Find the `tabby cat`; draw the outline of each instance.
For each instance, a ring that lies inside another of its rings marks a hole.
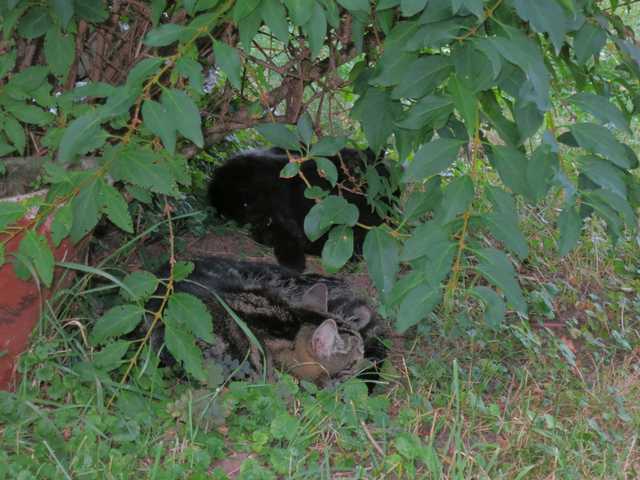
[[[375,311],[363,300],[354,295],[347,284],[340,279],[312,274],[299,274],[282,266],[264,263],[240,261],[222,257],[211,256],[194,260],[194,269],[188,278],[175,284],[175,291],[193,294],[203,300],[213,317],[215,341],[209,344],[200,341],[200,346],[206,359],[212,359],[223,368],[223,373],[236,379],[258,380],[265,371],[270,377],[273,366],[300,378],[324,386],[358,374],[363,378],[373,380],[377,379],[377,368],[387,354],[381,339],[385,330]],[[157,348],[162,344],[161,328],[152,337],[152,344]],[[169,364],[174,361],[164,348],[163,360]],[[252,341],[245,330],[246,325],[257,341]],[[161,275],[167,277],[169,270],[166,266]],[[160,305],[156,302],[148,307],[152,310]],[[228,309],[240,318],[240,323]]]

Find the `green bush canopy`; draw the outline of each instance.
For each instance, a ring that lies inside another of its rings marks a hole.
[[[640,51],[632,29],[620,18],[625,6],[614,0],[194,0],[56,0],[48,2],[0,0],[0,156],[41,157],[48,193],[20,246],[18,268],[27,276],[33,271],[46,286],[51,283],[54,261],[48,245],[34,228],[52,214],[54,243],[68,237],[77,243],[105,216],[122,231],[135,233],[128,201],[149,202],[155,196],[176,197],[190,187],[190,159],[236,130],[255,128],[270,143],[295,154],[282,176],[298,175],[300,161],[314,161],[331,182],[337,176],[324,159],[347,145],[348,137],[386,155],[398,166],[397,174],[386,180],[367,169],[363,192],[385,216],[385,223],[368,231],[363,254],[385,312],[400,332],[420,322],[438,307],[449,313],[456,295],[472,295],[483,307],[482,320],[497,329],[507,313],[527,316],[527,307],[515,269],[529,254],[528,242],[518,225],[518,213],[554,196],[561,213],[548,209],[560,232],[550,246],[564,256],[578,243],[584,220],[593,215],[602,219],[613,242],[635,231],[640,194],[636,154],[622,139],[632,140],[631,121],[639,106]],[[339,269],[353,253],[354,208],[338,197],[310,186],[308,193],[318,200],[304,224],[311,238],[330,232],[322,259],[331,272]],[[133,295],[97,322],[94,340],[98,343],[131,330],[143,318],[144,295]],[[3,202],[0,206],[0,231],[22,218],[27,205]],[[177,357],[190,364],[196,333],[185,329]],[[386,209],[379,196],[393,192],[393,207]],[[200,306],[190,306],[190,313],[201,314]],[[0,262],[5,262],[4,246],[0,243]],[[92,168],[80,162],[91,156]]]

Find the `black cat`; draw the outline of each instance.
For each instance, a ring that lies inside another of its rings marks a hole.
[[[313,242],[306,237],[304,230],[304,218],[316,202],[304,196],[306,185],[300,177],[281,178],[280,173],[290,160],[285,150],[275,148],[245,152],[231,158],[222,166],[216,169],[209,187],[209,201],[220,214],[241,224],[250,224],[251,234],[256,241],[273,247],[278,263],[300,272],[305,268],[305,253],[320,255],[328,234]],[[310,184],[341,195],[359,209],[359,223],[373,226],[381,224],[383,220],[377,211],[368,204],[366,196],[354,182],[363,177],[367,166],[374,166],[376,159],[372,151],[361,151],[345,148],[338,155],[328,158],[338,170],[338,184],[332,189],[328,181],[320,176],[314,161],[304,161],[301,171]],[[361,253],[366,230],[356,226],[354,230],[354,249],[356,254]],[[390,173],[387,167],[378,162],[374,167],[379,178],[389,178]],[[385,198],[387,207],[390,202]]]
[[[377,380],[379,366],[386,356],[386,348],[382,341],[386,330],[378,315],[365,301],[355,295],[346,283],[340,279],[311,274],[301,275],[287,268],[272,264],[240,261],[214,256],[194,260],[194,269],[188,278],[175,284],[175,291],[193,294],[204,302],[213,316],[215,339],[213,343],[199,343],[206,358],[215,360],[222,367],[225,374],[237,379],[257,380],[264,366],[261,348],[266,355],[267,367],[275,366],[288,371],[299,378],[313,381],[321,386],[357,374],[365,380]],[[219,299],[223,301],[248,327],[260,343],[260,347],[254,344]],[[162,343],[163,333],[161,328],[153,332],[152,343],[157,350]],[[174,361],[165,349],[162,360],[170,365]],[[147,307],[152,311],[159,307],[159,300],[153,300]],[[158,276],[167,277],[169,271],[168,266]]]

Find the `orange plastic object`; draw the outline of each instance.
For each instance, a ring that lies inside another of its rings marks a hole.
[[[10,390],[14,388],[17,382],[16,368],[18,356],[27,348],[30,335],[39,320],[44,302],[50,297],[59,279],[59,269],[56,269],[52,288],[48,289],[32,280],[24,281],[16,277],[11,260],[11,254],[17,250],[25,232],[20,232],[11,238],[9,234],[0,234],[0,242],[6,241],[5,248],[5,257],[8,261],[0,267],[0,390]],[[53,252],[56,261],[71,260],[75,255],[78,249],[65,239]],[[50,230],[52,218],[50,217],[38,230],[39,234],[44,234],[53,249],[53,244],[50,238]],[[23,227],[29,224],[27,219],[21,219],[14,227]]]

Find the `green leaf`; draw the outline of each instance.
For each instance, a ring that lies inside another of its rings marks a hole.
[[[405,17],[410,17],[422,11],[425,7],[427,3],[427,0],[402,0],[400,1],[402,15]]]
[[[511,146],[516,146],[520,144],[520,135],[517,127],[515,123],[505,117],[500,106],[495,97],[494,92],[481,92],[480,97],[482,112],[491,125],[493,126],[505,143]]]
[[[164,321],[177,328],[181,326],[186,327],[188,331],[192,333],[197,337],[209,343],[214,341],[213,333],[212,318],[205,304],[198,298],[188,293],[178,292],[171,295],[169,299],[167,307],[164,313]]]
[[[557,54],[564,43],[565,36],[569,28],[569,20],[563,8],[554,0],[514,0],[516,11],[521,18],[529,23],[536,32],[541,33],[548,33]]]
[[[475,48],[486,56],[489,61],[493,71],[494,78],[497,78],[501,72],[503,67],[503,62],[502,58],[500,54],[489,38],[475,37],[472,41]]]
[[[127,203],[118,190],[114,187],[106,183],[102,183],[100,190],[100,195],[101,209],[112,223],[124,231],[129,233],[133,233],[133,224]]]
[[[554,176],[559,167],[558,154],[554,153],[549,145],[542,144],[537,147],[528,163],[526,177],[526,179],[532,202],[538,202],[544,198],[552,185]]]
[[[78,17],[93,23],[100,23],[108,19],[109,14],[103,0],[74,0],[74,4],[75,12]]]
[[[4,244],[0,244],[0,266],[1,266],[5,263],[6,259],[5,254],[5,246]]]
[[[316,5],[320,5],[315,1],[286,0],[284,1],[292,21],[295,26],[301,26],[307,23],[313,16]],[[312,3],[314,7],[310,7]]]
[[[330,273],[335,273],[340,270],[351,257],[353,253],[353,231],[351,227],[341,225],[333,228],[329,233],[327,240],[324,245],[322,251],[322,263],[325,270]]]
[[[42,126],[47,125],[54,118],[52,114],[43,110],[35,105],[31,105],[20,102],[5,106],[5,108],[9,113],[13,114],[16,118],[22,122]]]
[[[419,98],[431,93],[447,79],[453,70],[453,66],[449,57],[441,55],[422,56],[415,60],[411,65],[407,67],[401,82],[392,90],[391,98],[395,99],[408,98]]]
[[[132,90],[137,92],[137,89],[142,86],[143,82],[154,74],[157,73],[158,69],[163,62],[163,58],[152,57],[154,58],[146,58],[140,61],[128,72],[126,84]],[[108,95],[111,96],[115,93],[115,89]]]
[[[488,187],[487,192],[490,200],[494,206],[494,211],[484,216],[482,220],[487,226],[494,237],[501,242],[511,251],[521,259],[527,257],[529,252],[526,239],[519,228],[515,203],[511,195],[505,191],[495,187]]]
[[[297,133],[299,137],[306,145],[310,145],[312,141],[313,135],[313,122],[308,112],[306,110],[300,117],[297,123],[296,127]]]
[[[23,38],[30,39],[35,39],[45,34],[51,25],[51,19],[48,10],[45,8],[36,6],[29,9],[27,13],[21,18],[18,27],[18,32]]]
[[[134,145],[121,148],[114,148],[109,155],[113,155],[112,167],[110,172],[116,181],[121,180],[125,180],[139,186],[161,194],[176,195],[177,189],[173,173],[162,157],[151,150]]]
[[[165,325],[165,333],[164,340],[169,351],[178,362],[180,362],[186,371],[197,380],[204,382],[206,381],[206,373],[203,366],[204,362],[201,350],[195,344],[195,338],[190,334],[178,328],[173,327],[170,322]]]
[[[92,363],[97,368],[105,369],[108,371],[118,367],[124,361],[122,360],[132,342],[123,340],[119,340],[105,346],[102,350],[94,354]]]
[[[482,18],[484,13],[484,9],[483,0],[452,0],[452,10],[454,14],[457,13],[460,7],[463,6],[465,7],[478,18]]]
[[[332,187],[335,187],[338,177],[338,172],[336,167],[333,162],[326,158],[320,157],[316,157],[314,160],[317,166],[317,171],[320,176],[326,179],[330,183]]]
[[[402,178],[403,183],[420,181],[433,175],[441,172],[448,168],[456,159],[459,151],[464,142],[459,140],[446,138],[440,138],[431,142],[424,144],[416,153],[412,161],[406,170]]]
[[[76,87],[65,95],[69,95],[74,100],[78,100],[84,97],[95,97],[97,98],[108,97],[114,94],[115,88],[111,85],[101,82],[89,82],[88,84]]]
[[[25,206],[19,203],[13,202],[0,202],[0,231],[5,230],[7,226],[10,226],[25,215],[27,210]]]
[[[13,144],[21,155],[23,155],[26,144],[26,136],[23,128],[20,124],[15,118],[10,115],[7,115],[4,120],[4,130],[12,144]]]
[[[221,0],[198,0],[194,3],[196,4],[194,12],[196,13],[202,11],[208,10],[216,6],[220,3]]]
[[[393,130],[395,120],[400,110],[400,105],[392,100],[389,96],[387,92],[373,88],[369,88],[356,102],[351,112],[352,116],[362,124],[366,138],[372,150],[377,153],[386,143]]]
[[[298,175],[300,171],[301,164],[297,162],[288,162],[281,170],[279,174],[280,178],[292,178]]]
[[[367,263],[369,274],[378,290],[384,298],[391,292],[399,269],[399,246],[396,240],[386,231],[381,227],[375,227],[367,233],[363,247],[363,255]]]
[[[584,194],[590,204],[595,199],[607,205],[621,217],[626,225],[632,232],[636,231],[637,218],[633,209],[625,197],[620,196],[608,189],[597,189],[597,190],[590,192]]]
[[[177,182],[184,186],[191,186],[191,174],[187,163],[187,159],[183,155],[178,154],[174,155],[163,155],[163,158],[166,163],[168,169]]]
[[[274,439],[278,440],[285,439],[292,443],[296,437],[296,432],[298,432],[302,426],[300,420],[286,412],[281,412],[271,421],[270,428],[270,432]]]
[[[611,123],[620,129],[630,133],[629,122],[619,109],[606,98],[592,93],[583,92],[577,94],[570,98],[570,101],[582,109],[605,123]]]
[[[336,155],[346,146],[347,138],[342,136],[338,137],[330,137],[329,136],[320,138],[316,144],[312,145],[310,151],[310,155],[313,157],[321,156],[324,157]]]
[[[245,50],[249,50],[253,39],[257,33],[262,23],[260,8],[256,8],[249,14],[238,21],[238,26],[240,34],[240,40]],[[250,3],[248,2],[236,2],[236,7],[244,3]]]
[[[573,42],[573,46],[578,64],[584,64],[592,56],[598,56],[605,44],[607,39],[606,32],[601,28],[587,21],[584,24],[577,33]]]
[[[589,151],[600,154],[621,168],[628,169],[633,167],[632,163],[623,144],[619,142],[609,130],[601,126],[589,123],[579,123],[571,126],[570,130],[578,144],[583,148]]]
[[[194,263],[187,261],[177,261],[173,269],[173,273],[174,281],[177,282],[184,280],[190,276],[194,269]]]
[[[32,264],[41,281],[48,287],[52,285],[54,266],[55,261],[53,255],[45,237],[32,230],[28,230],[21,241],[18,252],[23,257],[29,260]]]
[[[175,152],[177,130],[176,130],[174,121],[170,115],[168,109],[163,105],[152,100],[146,100],[142,106],[142,113],[145,125],[153,134],[158,136],[169,153],[173,155]]]
[[[312,8],[308,9],[311,14],[311,18],[304,24],[303,29],[306,33],[311,51],[311,57],[314,58],[318,56],[324,44],[327,37],[327,20],[325,11],[317,1],[314,1]],[[291,0],[301,4],[300,0]]]
[[[425,273],[424,269],[420,269],[416,270],[414,269],[399,277],[386,301],[389,306],[397,307],[410,291],[426,282]]]
[[[439,206],[435,214],[435,220],[443,225],[448,223],[455,219],[460,214],[467,210],[471,203],[474,197],[474,185],[469,176],[466,175],[455,179],[445,188],[443,196]]]
[[[71,204],[67,203],[57,210],[53,219],[51,229],[51,234],[52,240],[55,246],[58,247],[62,240],[70,234],[73,221],[73,213]]]
[[[451,97],[446,97],[431,95],[424,97],[410,108],[406,117],[397,123],[398,127],[414,130],[421,130],[427,126],[438,124],[444,124],[453,111],[453,103]]]
[[[422,284],[411,290],[406,296],[400,305],[395,326],[397,331],[402,334],[409,328],[417,324],[427,316],[440,302],[442,297],[440,286],[436,286],[427,284]]]
[[[526,175],[528,165],[526,156],[520,151],[512,147],[493,145],[489,157],[491,163],[498,172],[503,183],[514,192],[529,197],[529,192]]]
[[[313,186],[309,188],[306,188],[304,194],[305,198],[312,199],[320,199],[325,197],[330,193],[317,186]]]
[[[474,93],[488,89],[495,84],[497,73],[492,63],[486,54],[477,48],[477,46],[469,42],[465,42],[461,47],[455,48],[451,56],[456,74],[455,78],[463,85],[465,90],[469,90]],[[497,55],[499,63],[501,56]]]
[[[319,239],[332,225],[342,225],[355,226],[359,215],[359,212],[356,206],[347,202],[343,197],[331,195],[313,206],[305,218],[304,223],[304,231],[308,238],[312,241]]]
[[[169,113],[175,124],[177,131],[190,140],[201,149],[205,143],[202,134],[201,119],[199,110],[194,101],[183,91],[175,89],[165,90],[162,95],[161,101]]]
[[[424,256],[436,251],[445,251],[452,243],[449,238],[448,232],[439,224],[433,221],[429,221],[418,226],[412,233],[411,237],[404,242],[403,249],[401,257],[401,261],[408,262]]]
[[[399,54],[395,50],[391,50],[382,54],[375,67],[374,76],[369,81],[370,84],[377,86],[389,87],[398,85],[404,77],[407,69],[414,63],[417,58],[416,54],[412,52],[411,53],[403,52]]]
[[[70,233],[72,242],[76,243],[92,230],[98,222],[100,217],[100,183],[94,180],[87,186],[81,189],[78,195],[73,199],[71,203],[73,223]]]
[[[76,155],[87,153],[91,148],[95,148],[95,141],[96,137],[106,133],[100,126],[102,119],[96,112],[90,112],[72,121],[66,129],[61,140],[58,152],[58,161],[65,164],[75,159]]]
[[[13,146],[3,142],[3,138],[1,136],[0,139],[0,157],[3,157],[16,150],[17,149]],[[3,166],[4,168],[4,163]]]
[[[512,63],[516,64],[526,75],[533,88],[533,99],[540,110],[547,110],[549,106],[549,98],[550,76],[544,62],[543,56],[537,43],[525,35],[522,31],[509,27],[504,27],[510,37],[496,37],[492,39],[492,44],[505,59]]]
[[[203,92],[203,83],[202,66],[198,61],[186,57],[182,57],[176,63],[177,71],[183,76],[189,79],[189,85],[194,91],[199,93]]]
[[[236,49],[223,42],[215,40],[214,43],[214,51],[216,63],[227,76],[232,86],[237,89],[241,89],[241,82],[242,66],[240,56]]]
[[[262,18],[273,34],[282,42],[287,46],[289,39],[289,26],[286,17],[286,11],[282,4],[279,0],[262,0],[261,5],[260,4]]]
[[[66,29],[74,13],[74,5],[73,0],[50,0],[53,12],[59,20],[62,27]]]
[[[572,250],[577,244],[581,234],[582,221],[574,203],[565,205],[558,219],[558,224],[560,232],[559,247],[559,255],[564,256]]]
[[[459,245],[456,241],[442,244],[441,249],[429,252],[424,263],[422,268],[425,275],[425,282],[432,286],[439,286],[445,280],[452,270],[454,258],[456,257]]]
[[[15,66],[17,55],[17,51],[14,49],[6,53],[0,55],[0,79],[4,78]]]
[[[395,440],[395,446],[399,454],[411,461],[420,458],[424,447],[423,446],[420,439],[414,434],[406,432],[401,432]]]
[[[538,132],[543,121],[543,114],[534,102],[529,102],[517,101],[514,110],[514,115],[518,131],[519,131],[520,135],[519,143],[521,143],[526,139]]]
[[[376,11],[380,11],[398,6],[399,5],[401,0],[379,0],[376,4]]]
[[[484,286],[478,286],[469,291],[472,295],[480,299],[485,305],[484,317],[485,321],[490,328],[497,331],[504,322],[506,309],[503,299],[493,290]]]
[[[472,26],[473,22],[472,18],[468,16],[464,17],[459,16],[451,17],[450,12],[446,15],[446,19],[440,21],[436,21],[438,12],[430,12],[428,6],[420,18],[427,23],[420,28],[413,37],[408,40],[405,49],[408,51],[419,51],[426,48],[433,49],[441,48],[452,44],[455,39],[459,37]],[[438,5],[436,2],[430,5]],[[441,0],[439,4],[443,5]]]
[[[339,4],[346,9],[352,12],[363,12],[368,14],[370,10],[369,0],[338,0]]]
[[[478,261],[477,270],[481,274],[490,282],[504,293],[508,301],[514,309],[523,314],[527,314],[527,306],[521,291],[517,278],[515,270],[508,258],[503,252],[492,248],[484,248],[477,251]]]
[[[283,124],[273,123],[269,123],[267,124],[261,124],[256,126],[255,128],[259,133],[265,137],[267,141],[281,148],[293,151],[297,151],[301,149],[300,141],[296,134]]]
[[[22,2],[22,4],[18,5],[18,0],[5,0],[9,3],[3,9],[3,21],[1,25],[3,33],[3,40],[6,41],[14,35],[14,29],[17,22],[28,8],[28,4]]]
[[[44,48],[45,56],[51,70],[56,75],[65,78],[69,72],[69,68],[73,62],[75,55],[75,43],[74,38],[71,34],[63,35],[56,27],[52,27],[47,33],[45,37]]]
[[[627,198],[627,188],[625,180],[624,172],[607,161],[595,156],[584,156],[577,158],[582,165],[582,171],[590,180],[601,187],[609,190],[623,198]]]
[[[185,26],[172,23],[168,23],[159,26],[149,32],[146,36],[143,43],[151,47],[160,47],[169,45],[177,41],[186,30]]]
[[[138,186],[130,184],[127,184],[125,187],[128,193],[136,200],[142,203],[149,205],[152,201],[152,197],[151,193],[147,190]]]
[[[234,8],[232,12],[232,16],[233,20],[237,23],[242,19],[251,14],[255,11],[260,4],[261,0],[243,0],[243,1],[235,3]]]
[[[127,334],[134,330],[143,318],[144,310],[141,306],[128,304],[114,307],[109,310],[100,318],[96,321],[91,334],[91,341],[93,345],[97,345],[105,343],[109,339]]]
[[[7,90],[13,90],[17,89],[23,92],[31,93],[40,87],[45,81],[49,73],[49,69],[45,66],[32,66],[13,76],[6,86]]]

